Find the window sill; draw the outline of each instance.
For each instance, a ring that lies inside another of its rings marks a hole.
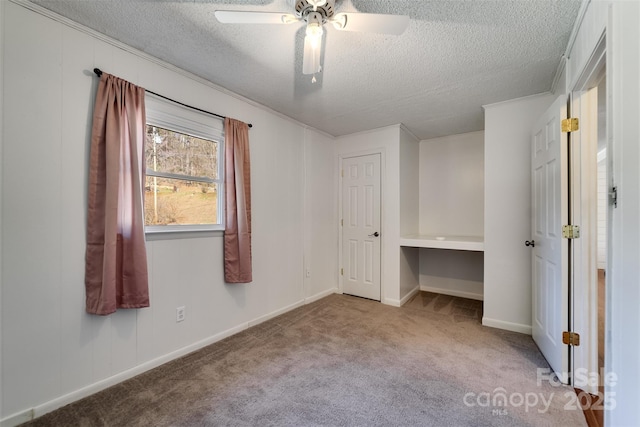
[[[220,237],[224,236],[224,229],[219,227],[215,228],[192,226],[147,226],[145,229],[145,235],[146,241],[171,240],[197,238]]]

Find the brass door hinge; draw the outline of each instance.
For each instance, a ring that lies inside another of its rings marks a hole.
[[[566,118],[568,119],[563,119],[561,122],[561,131],[564,132],[571,132],[578,131],[579,129],[579,122],[578,118]]]
[[[341,172],[341,177],[344,177],[344,169],[342,169]]]
[[[343,268],[341,268],[340,273],[342,276],[344,272],[343,273]]]
[[[614,208],[617,208],[618,200],[618,193],[617,186],[613,186],[610,191],[609,194],[610,203],[613,204]]]
[[[343,219],[341,219],[341,226],[345,225],[344,224]]]
[[[580,344],[580,336],[578,333],[572,332],[564,331],[562,335],[562,340],[563,344],[575,346],[579,346]]]
[[[579,226],[575,225],[563,225],[562,230],[562,237],[566,239],[576,239],[580,237],[580,230]]]

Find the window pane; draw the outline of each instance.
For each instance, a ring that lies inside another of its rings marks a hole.
[[[217,142],[190,136],[155,126],[147,125],[145,145],[146,168],[153,170],[170,173],[218,179]]]
[[[217,224],[217,204],[218,188],[216,183],[201,183],[147,176],[145,188],[145,225],[202,224]]]

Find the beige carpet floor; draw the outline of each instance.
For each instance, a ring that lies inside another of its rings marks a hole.
[[[346,295],[333,295],[275,318],[179,359],[32,421],[31,426],[579,426],[586,425],[582,412],[572,407],[573,389],[537,382],[537,368],[549,368],[530,336],[484,327],[480,324],[482,302],[420,292],[401,309]]]

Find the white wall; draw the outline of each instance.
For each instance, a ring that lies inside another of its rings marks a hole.
[[[337,210],[338,206],[335,190],[337,179],[337,171],[335,167],[334,140],[328,139],[315,131],[307,130],[305,141],[305,241],[305,282],[306,296],[321,295],[330,287],[337,288],[338,278],[338,260],[336,255],[338,250]]]
[[[420,141],[420,234],[431,235],[447,235],[484,236],[484,131],[480,131]],[[483,252],[444,250],[420,249],[420,286],[422,290],[476,299],[483,299]]]
[[[610,5],[618,1],[595,0],[591,0],[588,5],[576,35],[575,41],[570,49],[566,64],[566,75],[565,80],[566,88],[566,92],[572,91],[585,69],[598,42],[604,33],[609,19],[609,10]]]
[[[399,144],[400,202],[400,235],[415,234],[419,231],[419,152],[420,148],[419,141],[405,129],[401,127]],[[412,248],[402,247],[400,251],[400,291],[400,305],[404,304],[412,295],[419,291],[419,248]]]
[[[484,132],[480,131],[420,141],[420,193],[419,197],[420,209],[420,234],[433,235],[484,236]]]
[[[629,338],[629,331],[640,331],[640,311],[637,306],[640,299],[640,167],[640,38],[640,2],[613,1],[609,10],[607,28],[607,76],[609,80],[607,91],[610,96],[608,119],[611,130],[610,152],[612,156],[611,176],[618,187],[618,208],[613,210],[610,222],[612,237],[608,260],[607,290],[606,347],[605,364],[606,370],[617,374],[618,382],[607,384],[606,393],[615,397],[616,407],[605,414],[605,424],[609,426],[636,425],[640,419],[640,392],[638,388],[640,381],[640,341]],[[597,26],[584,29],[588,33],[597,31]],[[600,8],[594,8],[593,14],[601,12]]]
[[[483,252],[434,249],[420,248],[420,274],[419,281],[421,290],[431,292],[479,300],[484,300],[484,259]]]
[[[336,261],[326,254],[335,253],[337,241],[333,160],[333,139],[260,107],[166,64],[75,25],[70,26],[10,2],[2,2],[3,97],[1,225],[2,241],[2,330],[2,394],[0,418],[4,424],[12,424],[41,414],[277,314],[337,289]],[[84,312],[84,264],[88,151],[91,116],[97,79],[91,71],[95,67],[177,100],[253,123],[250,133],[252,165],[253,249],[254,283],[226,285],[222,277],[222,235],[147,242],[150,279],[151,308],[119,311],[108,317],[91,316]],[[186,321],[175,323],[175,308],[186,305]],[[312,275],[304,280],[305,262]]]
[[[400,129],[399,152],[400,196],[400,235],[415,234],[419,232],[420,220],[419,204],[420,190],[420,142],[410,133],[401,127]]]
[[[377,152],[382,154],[381,170],[382,176],[381,201],[382,205],[381,256],[381,299],[383,303],[400,306],[400,288],[398,284],[400,271],[400,248],[399,244],[400,232],[400,187],[399,156],[400,125],[393,125],[388,127],[337,138],[336,143],[336,151],[338,159]]]
[[[555,99],[554,95],[544,94],[485,106],[485,142],[484,259],[484,310],[483,325],[491,326],[531,334],[531,250],[523,244],[531,238],[531,171],[530,134],[533,124]]]

